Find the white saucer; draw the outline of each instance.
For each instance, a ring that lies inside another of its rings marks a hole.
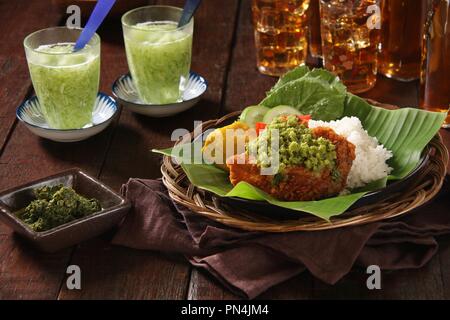
[[[155,104],[147,104],[141,101],[138,95],[131,77],[130,74],[120,76],[113,84],[112,89],[113,94],[123,106],[134,112],[148,116],[158,118],[171,116],[187,110],[191,108],[200,100],[202,95],[206,92],[208,85],[207,81],[199,75],[191,71],[185,90],[182,96],[182,101],[174,103],[161,105]]]
[[[58,129],[50,128],[43,115],[38,98],[35,96],[26,101],[18,107],[16,114],[17,118],[26,125],[29,130],[40,137],[59,142],[74,142],[87,139],[103,131],[111,122],[117,113],[118,109],[117,105],[114,99],[107,95],[102,93],[98,93],[93,112],[93,122],[80,129]]]

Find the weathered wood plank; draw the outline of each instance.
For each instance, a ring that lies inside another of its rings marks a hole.
[[[223,286],[214,279],[213,280],[209,273],[195,269],[193,269],[191,274],[188,295],[187,299],[192,300],[229,300],[240,299],[229,291],[223,289]]]
[[[314,291],[313,298],[316,299],[443,299],[443,289],[440,272],[436,272],[440,268],[438,255],[427,265],[420,269],[395,271],[382,271],[381,280],[381,290],[368,290],[366,283],[368,276],[363,270],[354,270],[336,284],[332,286],[323,283],[317,280],[314,283]]]
[[[78,167],[95,176],[99,174],[113,131],[114,125],[97,136],[83,142],[67,144],[56,143],[38,138],[28,131],[22,124],[17,124],[0,158],[0,189],[8,188],[73,167]],[[0,225],[1,246],[0,250],[2,257],[0,261],[0,298],[15,298],[56,299],[72,250],[68,249],[55,254],[43,254],[18,240],[6,226]],[[33,30],[57,24],[54,22],[48,22],[41,26],[43,19],[52,12],[49,1],[34,1],[30,3],[25,1],[20,1],[18,15],[21,10],[29,13],[19,21],[28,21],[18,26],[29,25],[30,30],[23,30],[27,34]],[[115,56],[108,54],[107,44],[103,49],[102,62],[102,75],[101,90],[109,91],[110,84],[116,75],[114,67],[116,60]],[[25,60],[20,68],[24,68],[24,82],[27,75]],[[21,35],[14,40],[21,43]],[[39,20],[39,24],[33,24],[33,19]],[[58,12],[59,17],[63,16],[66,12]],[[24,96],[15,98],[22,100]]]
[[[0,156],[15,122],[15,110],[17,106],[25,97],[30,88],[30,80],[24,54],[22,42],[26,35],[36,30],[57,24],[61,17],[60,13],[49,10],[49,1],[22,1],[1,1],[0,6],[0,27],[2,31],[0,37],[0,81],[2,85],[0,89],[0,100],[2,107],[0,111]],[[32,250],[18,238],[12,236],[11,231],[0,223],[0,299],[13,298],[18,298],[22,299],[33,298],[49,299],[56,296],[62,277],[60,270],[61,265],[70,250],[66,250],[54,255],[41,254]],[[31,159],[2,158],[0,160],[0,189],[11,187],[16,184],[13,171],[17,169],[13,162],[19,167]],[[26,23],[11,23],[12,19],[19,21],[26,21]],[[10,168],[6,169],[5,163],[10,162]],[[16,173],[21,174],[18,167]]]
[[[205,77],[209,83],[209,89],[204,99],[193,109],[172,118],[154,119],[136,115],[127,110],[123,111],[100,177],[107,184],[117,189],[131,177],[150,178],[160,177],[160,156],[152,154],[150,150],[156,147],[163,147],[171,145],[170,137],[173,130],[182,127],[192,130],[194,120],[206,120],[217,116],[223,93],[223,85],[226,74],[226,67],[228,62],[234,23],[238,1],[209,0],[204,2],[196,13],[192,69]],[[190,266],[185,262],[174,264],[173,260],[156,253],[125,249],[108,245],[110,238],[94,239],[84,246],[80,246],[75,253],[71,262],[80,266],[87,282],[85,289],[78,292],[70,292],[63,287],[59,299],[90,298],[118,298],[125,297],[133,299],[142,298],[154,298],[179,299],[186,298],[190,271]],[[126,62],[124,48],[115,51],[117,62],[120,66],[115,71],[126,72]],[[161,3],[182,7],[185,2],[181,0],[161,1]],[[100,254],[95,254],[91,247],[101,248]],[[125,293],[117,289],[120,284],[124,285]],[[117,34],[118,30],[112,31],[108,34]]]
[[[266,91],[272,87],[278,78],[263,75],[257,71],[256,64],[256,54],[254,42],[254,35],[251,11],[251,1],[243,0],[240,6],[239,21],[236,34],[236,38],[230,67],[230,71],[228,75],[225,102],[221,111],[221,115],[237,110],[241,110],[247,106],[257,103],[263,99]]]
[[[180,259],[166,258],[158,253],[113,246],[109,244],[111,233],[99,238],[89,241],[78,246],[73,258],[70,263],[80,266],[82,274],[82,290],[68,290],[64,284],[58,298],[63,299],[179,299],[184,297],[187,289],[188,273],[188,267],[184,261]]]
[[[0,300],[7,299],[53,299],[57,296],[60,284],[62,280],[66,265],[71,249],[64,250],[55,254],[45,254],[29,248],[31,247],[17,236],[11,234],[11,231],[4,226],[0,224]]]
[[[31,83],[28,72],[23,46],[23,39],[33,31],[57,24],[61,18],[61,14],[49,9],[49,1],[31,1],[20,0],[16,1],[4,1],[0,2],[0,30],[2,30],[0,37],[0,83],[2,84],[0,88],[0,100],[1,104],[0,113],[0,155],[2,151],[15,121],[15,112],[16,108],[24,98],[29,90]],[[10,22],[14,19],[16,21],[27,22],[25,23],[16,23]]]

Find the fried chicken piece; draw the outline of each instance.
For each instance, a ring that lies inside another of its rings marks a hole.
[[[316,137],[322,137],[331,141],[336,146],[336,165],[334,170],[327,168],[317,172],[312,171],[307,169],[302,166],[287,166],[283,173],[284,179],[278,181],[277,175],[260,175],[261,168],[251,162],[246,153],[239,154],[229,159],[227,164],[230,170],[230,181],[234,186],[242,180],[251,184],[280,200],[287,201],[304,201],[317,200],[335,195],[342,191],[346,185],[347,177],[351,169],[352,163],[355,158],[355,146],[343,137],[335,133],[332,129],[325,127],[312,128],[312,134]]]

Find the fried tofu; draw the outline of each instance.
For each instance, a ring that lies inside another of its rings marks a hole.
[[[236,121],[228,126],[226,126],[216,129],[207,136],[202,151],[204,159],[227,171],[226,159],[231,156],[245,152],[245,146],[248,141],[256,136],[254,130],[249,130],[249,128],[244,122]],[[227,145],[227,130],[231,130],[233,142],[232,141],[230,150],[226,151]]]

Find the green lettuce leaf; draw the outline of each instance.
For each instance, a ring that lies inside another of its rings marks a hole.
[[[286,84],[295,80],[302,78],[314,78],[323,81],[329,85],[333,88],[342,93],[346,93],[346,88],[344,84],[340,81],[338,77],[333,74],[325,69],[318,68],[320,69],[315,68],[311,71],[306,65],[302,65],[288,72],[282,76],[275,85],[267,94],[268,95],[272,93]]]
[[[298,67],[290,71],[289,71],[279,78],[278,82],[271,89],[267,94],[268,95],[277,89],[281,87],[287,83],[301,78],[307,74],[310,70],[306,65],[302,65]]]
[[[303,114],[310,114],[314,119],[328,121],[342,117],[344,110],[345,94],[336,89],[321,79],[310,77],[304,77],[289,82],[275,90],[264,99],[260,104],[270,108],[280,105],[288,105],[297,109]]]
[[[331,86],[331,88],[343,94],[347,93],[345,85],[340,81],[339,77],[336,76],[330,72],[325,69],[313,69],[305,75],[305,77],[314,78],[321,80],[325,82]]]

